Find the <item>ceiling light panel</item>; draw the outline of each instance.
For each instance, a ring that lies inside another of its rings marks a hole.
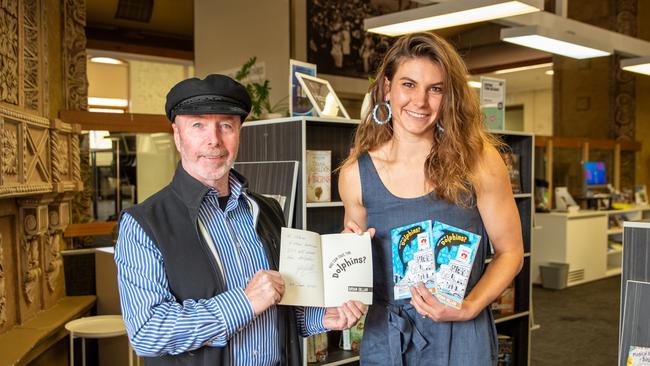
[[[632,72],[650,75],[650,57],[641,57],[637,58],[625,59],[621,60],[621,69]]]
[[[514,16],[543,10],[543,0],[498,1],[494,0],[456,0],[370,18],[364,20],[364,27],[365,31],[391,36],[395,36],[422,31],[438,29]]]
[[[577,59],[583,59],[607,56],[613,53],[613,49],[601,45],[597,45],[595,40],[578,37],[575,33],[565,32],[556,32],[543,28],[535,26],[528,27],[522,27],[506,28],[501,30],[501,39],[507,42],[541,50],[547,52]]]

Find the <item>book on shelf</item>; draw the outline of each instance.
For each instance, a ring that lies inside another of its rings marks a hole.
[[[328,355],[328,340],[327,333],[320,333],[315,335],[314,335],[307,338],[307,361],[313,363],[318,362],[322,362],[326,360]]]
[[[352,327],[348,329],[342,331],[341,342],[341,349],[346,350],[358,351],[360,346],[361,340],[363,336],[363,332],[365,324],[365,315],[363,315],[356,324]]]
[[[498,343],[498,351],[497,366],[514,366],[514,356],[513,351],[514,347],[514,341],[513,337],[508,336],[499,334],[497,335]]]
[[[331,202],[331,151],[327,150],[306,150],[307,185],[306,191],[307,197],[307,202]]]
[[[490,306],[492,312],[495,317],[499,317],[514,314],[515,310],[515,293],[514,280]]]
[[[392,259],[395,299],[406,299],[411,297],[410,289],[421,282],[442,303],[455,308],[461,307],[472,266],[480,239],[479,235],[437,221],[432,224],[430,219],[392,229],[390,233],[391,237]]]
[[[367,304],[372,304],[373,275],[372,264],[371,241],[368,232],[361,235],[351,233],[329,234],[321,235],[311,231],[287,228],[282,228],[279,270],[285,282],[285,292],[280,304],[288,305],[328,307],[339,306],[347,300],[357,300]]]
[[[520,155],[509,151],[503,152],[503,157],[505,164],[507,168],[513,193],[517,194],[522,192],[521,184],[520,163]]]

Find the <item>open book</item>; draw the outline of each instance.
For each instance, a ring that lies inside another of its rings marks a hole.
[[[285,282],[285,292],[280,304],[285,305],[328,307],[336,307],[349,300],[357,300],[367,304],[372,304],[373,271],[372,266],[371,241],[368,232],[361,235],[350,233],[320,235],[310,231],[286,228],[282,228],[279,270]]]

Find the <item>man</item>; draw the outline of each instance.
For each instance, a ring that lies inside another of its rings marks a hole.
[[[276,306],[284,294],[284,282],[278,271],[280,228],[285,224],[282,210],[276,201],[249,191],[244,177],[231,169],[238,153],[240,129],[251,108],[251,100],[245,88],[227,76],[210,75],[202,80],[193,78],[178,82],[167,95],[166,114],[172,124],[175,144],[182,158],[171,183],[144,202],[128,209],[121,216],[115,255],[122,310],[131,343],[138,354],[146,357],[147,365],[299,365],[301,361],[298,335],[306,336],[332,329],[344,329],[354,325],[365,310],[360,302],[348,302],[337,308],[309,308]]]

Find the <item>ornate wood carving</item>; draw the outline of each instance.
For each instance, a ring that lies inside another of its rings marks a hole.
[[[18,171],[17,168],[18,139],[17,136],[16,131],[2,129],[1,133],[2,143],[2,175],[16,175]]]
[[[20,266],[22,273],[22,280],[20,284],[20,289],[27,305],[33,304],[38,295],[40,287],[39,285],[42,274],[40,259],[40,253],[42,245],[42,235],[47,227],[47,207],[43,206],[37,206],[35,207],[22,207],[20,216],[23,229],[22,237],[20,241],[21,244],[19,250]]]
[[[47,80],[47,26],[45,5],[47,0],[1,0],[0,5],[0,30],[2,34],[0,41],[0,101],[8,103],[42,115],[46,113],[48,90],[49,86]]]
[[[62,234],[65,228],[69,223],[69,207],[68,203],[61,203],[49,206],[49,215],[48,219],[49,226],[44,247],[44,254],[43,252],[45,277],[47,289],[50,294],[54,293],[59,283],[61,271],[63,267],[63,262],[61,252],[61,248]]]
[[[66,109],[79,110],[87,110],[87,89],[86,66],[86,40],[84,28],[86,24],[86,9],[84,0],[64,0],[64,48],[63,52],[64,74],[64,88],[66,95],[65,101]]]
[[[0,328],[6,323],[7,319],[7,303],[5,287],[5,278],[4,267],[3,238],[0,232]]]
[[[19,91],[18,87],[19,83],[19,56],[18,52],[19,46],[19,35],[18,3],[15,1],[0,1],[0,31],[2,35],[0,38],[0,101],[16,105],[19,103]]]
[[[24,106],[29,109],[40,111],[39,89],[40,83],[40,64],[39,59],[41,55],[40,44],[39,40],[45,36],[39,33],[40,15],[40,0],[24,0],[23,5],[23,45],[22,49],[23,55],[23,74]]]

